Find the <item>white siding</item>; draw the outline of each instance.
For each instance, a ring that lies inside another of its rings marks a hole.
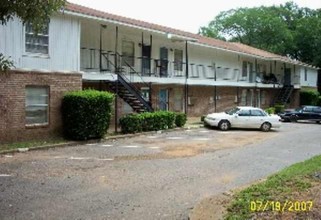
[[[34,54],[29,54],[25,52],[25,33],[23,24],[18,19],[8,22],[6,26],[0,25],[0,36],[5,36],[0,38],[0,53],[2,53],[6,56],[10,56],[13,60],[16,68],[41,69],[52,71],[79,71],[80,47],[80,24],[78,20],[64,15],[60,15],[51,18],[49,25],[49,55],[38,56]]]
[[[314,69],[307,67],[300,67],[300,78],[301,86],[305,87],[317,87],[317,85],[318,73],[316,69]],[[305,68],[307,71],[307,78],[305,78]]]

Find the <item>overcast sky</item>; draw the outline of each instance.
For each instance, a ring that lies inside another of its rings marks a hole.
[[[198,0],[194,1],[182,0],[123,0],[68,0],[71,2],[96,9],[115,14],[137,19],[187,31],[197,33],[200,26],[207,25],[219,12],[228,10],[234,8],[245,7],[278,5],[287,2],[283,0],[215,0]],[[312,8],[314,9],[321,8],[321,0],[294,0],[299,6]]]

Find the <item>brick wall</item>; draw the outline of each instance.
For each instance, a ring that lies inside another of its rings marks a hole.
[[[43,139],[62,135],[61,105],[61,101],[64,93],[68,91],[81,90],[82,82],[81,74],[75,73],[35,72],[20,71],[16,70],[5,73],[0,73],[0,143],[39,139]],[[35,127],[26,126],[25,113],[25,94],[26,86],[48,86],[49,90],[49,124],[44,126],[33,126]]]
[[[214,112],[221,112],[241,104],[241,100],[242,90],[253,90],[253,105],[256,105],[256,101],[260,93],[258,92],[264,93],[264,102],[261,98],[261,108],[265,109],[269,107],[278,91],[278,88],[273,88],[259,89],[251,87],[252,88],[231,87],[217,86],[215,91],[215,86],[188,86],[188,94],[190,101],[188,105],[188,115],[198,117],[202,115]],[[152,87],[152,92],[151,97],[152,101],[152,105],[155,110],[159,110],[159,92],[163,89],[168,91],[169,100],[168,101],[168,110],[176,112],[184,112],[185,98],[184,91],[185,89],[184,85],[168,84],[154,84]],[[83,82],[83,88],[92,88],[100,90],[109,90],[105,83]],[[290,108],[298,107],[298,100],[299,90],[294,90],[294,91],[291,97],[291,102],[285,107]],[[124,112],[126,103],[120,98],[118,100],[118,117],[130,112]],[[136,88],[140,88],[142,85],[136,83]],[[111,123],[114,124],[114,116]],[[216,97],[216,105],[215,102],[215,95]]]

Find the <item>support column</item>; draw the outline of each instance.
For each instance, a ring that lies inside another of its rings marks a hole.
[[[185,46],[185,57],[186,69],[185,76],[186,74],[185,81],[185,87],[184,91],[185,99],[185,113],[187,116],[188,112],[188,108],[187,110],[188,106],[188,81],[187,83],[188,77],[188,73],[189,75],[188,68],[188,64],[189,66],[188,61],[188,42],[186,39]]]
[[[114,62],[115,66],[115,71],[117,79],[116,80],[116,87],[115,104],[115,131],[117,134],[118,130],[118,82],[119,84],[118,75],[118,70],[119,72],[118,63],[118,26],[116,26],[116,33],[115,50]]]

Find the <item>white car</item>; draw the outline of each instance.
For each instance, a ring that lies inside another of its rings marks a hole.
[[[273,128],[279,128],[281,125],[280,119],[282,119],[277,115],[270,115],[261,109],[253,107],[236,107],[226,112],[218,113],[214,113],[210,114],[205,117],[204,122],[208,125],[212,126],[217,127],[221,130],[225,131],[231,128],[257,128],[262,130],[266,132]]]

